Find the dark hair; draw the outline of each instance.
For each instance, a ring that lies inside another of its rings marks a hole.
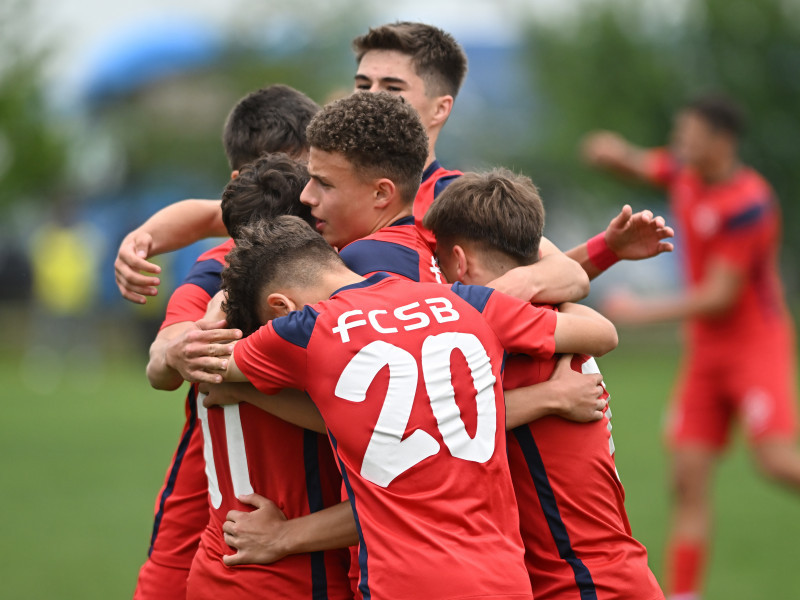
[[[427,96],[450,95],[456,97],[467,73],[467,57],[462,48],[452,36],[440,29],[426,24],[410,22],[396,22],[371,29],[367,33],[354,39],[352,45],[359,63],[366,53],[373,50],[383,50],[396,51],[410,56],[415,71],[425,82]]]
[[[740,137],[744,131],[745,125],[744,113],[741,107],[729,97],[716,93],[698,97],[686,104],[683,109],[696,113],[714,129],[728,134],[736,138]]]
[[[450,183],[435,200],[423,219],[423,225],[434,233],[438,243],[453,244],[465,241],[476,243],[488,250],[498,251],[513,257],[519,264],[531,264],[538,260],[539,246],[543,230],[545,213],[537,188],[527,176],[515,174],[505,168],[497,168],[490,171],[481,173],[467,173]]]
[[[286,85],[276,84],[258,90],[249,94],[240,100],[228,115],[223,131],[223,143],[230,166],[233,170],[240,169],[245,164],[251,162],[263,153],[272,152],[284,152],[296,157],[309,149],[305,131],[310,120],[319,110],[319,106],[304,94]]]
[[[222,307],[225,312],[229,326],[241,329],[245,337],[261,326],[258,308],[259,304],[266,295],[289,287],[310,286],[315,284],[324,271],[328,271],[334,266],[344,267],[344,263],[333,248],[303,220],[294,216],[282,216],[271,220],[257,221],[242,227],[236,245],[227,256],[227,266],[222,272],[222,289],[226,291],[227,297]]]
[[[307,131],[309,144],[322,151],[342,154],[357,170],[363,172],[365,177],[386,177],[394,182],[402,199],[406,202],[412,203],[419,187],[428,151],[428,138],[417,112],[400,97],[384,92],[374,93],[359,92],[328,104],[312,119]]]
[[[310,208],[300,202],[300,195],[309,179],[306,167],[282,153],[264,155],[253,162],[243,166],[236,178],[230,180],[222,194],[221,208],[223,222],[231,237],[238,238],[240,229],[245,225],[255,220],[268,219],[283,215],[294,215],[300,217],[309,223],[313,223]]]

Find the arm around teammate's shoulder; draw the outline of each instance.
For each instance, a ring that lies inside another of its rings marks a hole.
[[[611,322],[596,311],[586,306],[570,303],[565,303],[560,306],[557,316],[555,331],[555,350],[559,353],[579,353],[594,356],[601,356],[613,350],[618,344],[618,338],[615,326]]]

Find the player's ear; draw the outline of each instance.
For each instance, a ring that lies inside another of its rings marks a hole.
[[[374,206],[377,208],[385,208],[390,203],[397,193],[397,189],[395,183],[387,178],[382,178],[375,181],[373,190],[374,202]]]
[[[458,280],[467,284],[467,279],[469,275],[469,262],[467,254],[463,247],[457,244],[455,244],[452,249],[455,269],[455,274]]]
[[[449,116],[453,106],[454,100],[453,96],[449,95],[445,95],[437,98],[435,107],[431,121],[430,127],[441,127],[445,122]]]
[[[236,179],[239,175],[240,171],[237,169],[238,170],[233,170],[231,173],[230,179],[232,180]]]
[[[267,303],[275,319],[276,318],[284,316],[297,309],[297,305],[286,295],[278,293],[271,293],[267,298]]]

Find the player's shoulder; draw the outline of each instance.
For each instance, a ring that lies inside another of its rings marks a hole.
[[[209,260],[215,260],[221,264],[225,264],[225,257],[233,248],[235,244],[233,239],[229,238],[216,246],[204,252],[197,258],[196,263],[197,263]]]
[[[745,228],[759,223],[766,222],[776,215],[777,206],[772,188],[763,176],[754,169],[747,167],[743,167],[729,186],[729,194],[723,200],[719,209],[725,229],[729,230]]]
[[[321,312],[320,308],[325,304],[321,303],[316,305],[306,305],[300,310],[294,311],[285,316],[274,319],[271,323],[271,327],[275,334],[285,341],[302,348],[307,348]]]
[[[417,196],[430,196],[433,198],[437,197],[447,186],[459,177],[463,175],[462,171],[446,169],[436,159],[424,170],[422,178],[422,182]]]
[[[380,271],[390,272],[414,281],[420,281],[420,261],[428,255],[432,256],[431,251],[420,235],[413,218],[409,216],[401,219],[364,238],[355,241],[342,248],[340,256],[347,266],[356,273],[364,275]]]

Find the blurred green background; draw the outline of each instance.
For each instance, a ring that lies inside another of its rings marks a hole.
[[[295,86],[319,102],[350,89],[354,64],[348,42],[369,26],[398,19],[427,21],[454,33],[467,49],[471,70],[436,152],[446,166],[463,170],[501,164],[528,173],[541,188],[548,212],[548,237],[567,248],[603,228],[623,203],[665,211],[660,192],[619,182],[581,166],[576,150],[584,133],[597,127],[616,129],[642,146],[664,143],[674,110],[701,91],[724,90],[746,106],[750,125],[741,151],[746,161],[768,176],[782,200],[784,215],[783,273],[789,299],[797,315],[800,214],[800,170],[796,169],[800,129],[800,4],[795,0],[619,0],[426,2],[311,1],[292,9],[280,2],[232,2],[224,12],[207,2],[143,2],[139,10],[113,20],[95,0],[67,2],[74,15],[43,1],[7,0],[0,5],[0,321],[4,334],[0,349],[4,417],[0,422],[3,528],[0,574],[6,598],[128,598],[148,545],[153,501],[180,433],[183,394],[152,391],[144,378],[147,347],[163,314],[163,303],[203,245],[161,259],[165,274],[160,297],[141,308],[124,302],[115,289],[112,263],[121,237],[161,206],[186,197],[217,197],[229,175],[220,140],[221,125],[235,100],[252,90],[276,81]],[[621,331],[621,347],[600,362],[612,395],[617,458],[634,532],[649,548],[653,570],[660,576],[667,515],[666,460],[660,438],[663,411],[679,356],[675,326]],[[720,468],[716,488],[718,514],[707,599],[800,598],[800,575],[795,565],[800,526],[797,498],[757,479],[740,441]],[[655,292],[681,284],[675,255],[616,267],[597,282],[589,302],[620,286]],[[76,22],[100,20],[84,32]]]

